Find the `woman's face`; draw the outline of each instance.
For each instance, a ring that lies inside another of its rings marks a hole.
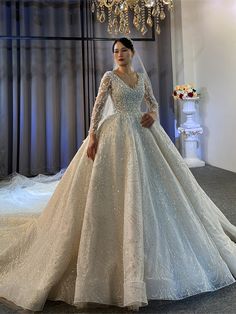
[[[116,42],[115,46],[114,47],[114,51],[113,56],[114,54],[114,59],[116,63],[118,66],[122,66],[126,65],[131,64],[132,60],[133,54],[132,50],[123,45],[121,42]]]

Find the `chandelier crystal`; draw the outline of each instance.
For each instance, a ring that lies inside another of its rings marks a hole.
[[[96,14],[96,17],[99,22],[103,23],[108,21],[107,30],[109,34],[116,34],[121,33],[127,35],[131,33],[130,27],[129,14],[131,11],[133,19],[132,22],[136,29],[143,35],[147,34],[148,28],[154,28],[157,34],[159,35],[161,31],[160,25],[160,21],[165,19],[166,15],[165,11],[166,9],[171,10],[173,7],[173,0],[91,0],[91,9],[92,13]]]

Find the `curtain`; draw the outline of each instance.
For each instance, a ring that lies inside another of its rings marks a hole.
[[[1,97],[0,104],[0,165],[1,177],[16,171],[25,175],[35,175],[41,173],[55,173],[60,169],[66,167],[73,157],[85,136],[88,125],[86,107],[88,108],[89,94],[83,75],[86,71],[86,60],[91,58],[92,50],[83,51],[81,40],[68,39],[81,35],[81,2],[77,1],[0,1],[0,29],[1,35],[9,36],[10,39],[0,38],[0,67],[1,71],[0,92]],[[13,39],[16,35],[19,39]]]
[[[172,96],[173,90],[173,71],[172,64],[171,41],[171,31],[170,16],[171,15],[167,14],[165,19],[161,25],[161,33],[158,42],[158,61],[159,67],[158,71],[159,93],[158,98],[160,105],[160,111],[161,123],[166,132],[169,136],[173,143],[175,144],[175,114],[174,101]]]
[[[0,178],[15,172],[28,176],[33,176],[40,173],[51,174],[58,172],[61,168],[66,168],[87,135],[92,110],[101,77],[105,71],[111,69],[113,65],[113,58],[111,50],[113,39],[106,31],[104,25],[96,21],[90,10],[89,1],[67,0],[44,1],[34,0],[9,1],[1,0],[0,5]],[[165,37],[147,42],[144,38],[135,42],[135,46],[138,50],[142,58],[152,82],[155,96],[159,100],[161,111],[161,122],[169,135],[172,134],[171,116],[165,108],[170,108],[170,102],[167,96],[170,90],[172,73],[169,46],[165,55],[160,54],[159,40],[163,46],[170,37],[170,28],[167,22],[165,28]],[[148,54],[152,51],[153,58]]]

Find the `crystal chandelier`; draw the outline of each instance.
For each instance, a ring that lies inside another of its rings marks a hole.
[[[159,35],[161,31],[160,26],[160,21],[165,19],[166,15],[165,10],[166,6],[168,10],[173,9],[173,0],[91,0],[91,9],[92,13],[96,13],[96,17],[99,22],[104,23],[107,19],[108,23],[107,30],[109,34],[116,34],[121,33],[127,35],[131,33],[129,23],[129,12],[133,10],[133,23],[136,29],[142,33],[144,36],[148,30],[148,26],[149,28],[155,27],[155,32]]]

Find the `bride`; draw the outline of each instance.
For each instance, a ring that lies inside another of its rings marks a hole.
[[[179,300],[199,293],[215,290],[234,283],[236,276],[236,229],[216,206],[199,185],[176,148],[160,124],[158,104],[154,96],[149,78],[144,70],[135,71],[132,66],[134,59],[137,54],[130,39],[124,37],[115,40],[112,49],[116,66],[113,70],[104,72],[92,113],[89,133],[60,180],[48,202],[39,215],[28,219],[19,220],[2,216],[0,220],[0,297],[22,308],[37,311],[42,310],[46,300],[60,300],[80,308],[92,306],[105,306],[112,305],[137,310],[142,306],[146,306],[151,299]],[[148,109],[146,113],[140,111],[143,99]]]

